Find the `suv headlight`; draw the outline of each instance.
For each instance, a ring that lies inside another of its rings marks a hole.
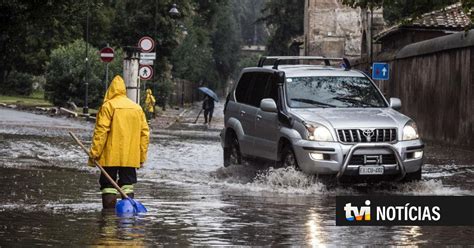
[[[403,134],[402,139],[404,141],[411,140],[415,140],[419,138],[417,127],[415,122],[414,121],[410,121],[404,126],[403,130]]]
[[[305,124],[305,126],[309,134],[308,139],[308,140],[317,141],[334,141],[334,140],[329,130],[329,129],[324,126],[315,124]]]

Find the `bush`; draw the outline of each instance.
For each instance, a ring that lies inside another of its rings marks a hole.
[[[12,71],[7,78],[4,85],[1,88],[1,93],[7,95],[20,95],[27,96],[31,94],[33,90],[33,81],[34,83],[33,77],[31,74],[14,71]]]
[[[85,90],[85,78],[86,72],[85,55],[86,43],[82,40],[78,40],[65,46],[61,46],[51,52],[51,61],[47,65],[45,92],[45,97],[55,105],[60,106],[66,106],[68,102],[72,101],[79,106],[84,106]],[[105,91],[105,72],[106,64],[100,61],[99,50],[89,45],[89,67],[88,106],[91,108],[96,108],[102,104]],[[116,75],[122,73],[122,51],[118,49],[114,60],[109,67],[109,81]]]

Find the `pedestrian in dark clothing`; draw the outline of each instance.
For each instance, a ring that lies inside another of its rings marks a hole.
[[[210,124],[212,120],[212,118],[214,107],[214,99],[211,97],[207,95],[206,96],[203,102],[202,108],[204,111],[204,116],[205,120],[204,124]]]

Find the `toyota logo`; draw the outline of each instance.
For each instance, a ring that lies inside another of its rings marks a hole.
[[[371,140],[371,138],[374,134],[374,129],[366,129],[362,130],[363,132],[363,134],[366,138],[369,143]]]

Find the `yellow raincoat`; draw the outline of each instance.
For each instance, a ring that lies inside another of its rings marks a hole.
[[[151,89],[147,89],[146,92],[146,97],[145,101],[146,107],[146,111],[152,113],[154,112],[154,108],[156,101],[152,93]]]
[[[107,167],[117,166],[122,167],[131,167],[138,168],[145,162],[146,158],[149,140],[149,128],[143,111],[141,107],[126,97],[126,88],[122,77],[116,76],[109,87],[104,99],[104,102],[98,113],[90,153],[93,159],[97,159],[100,165]]]

